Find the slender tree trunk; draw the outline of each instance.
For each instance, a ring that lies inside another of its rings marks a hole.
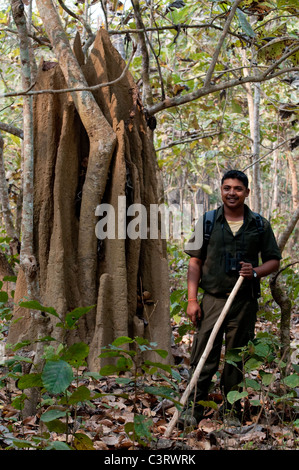
[[[34,167],[33,144],[33,124],[32,97],[25,96],[23,102],[23,199],[22,230],[20,261],[20,266],[24,271],[26,278],[28,294],[31,298],[39,299],[39,290],[37,272],[37,265],[33,250],[33,198],[34,188],[33,177]],[[12,13],[19,33],[22,76],[22,84],[24,89],[28,89],[31,85],[31,73],[29,44],[26,21],[23,2],[19,0],[11,0]]]
[[[298,206],[299,201],[298,184],[297,174],[295,162],[291,151],[287,151],[287,155],[291,180],[292,198],[292,206],[293,210],[296,210]]]
[[[254,164],[252,171],[252,184],[253,194],[251,197],[251,205],[253,209],[258,212],[261,212],[262,207],[261,200],[261,195],[262,189],[260,173],[260,166],[258,161],[260,150],[260,84],[258,83],[254,84],[252,88],[248,82],[244,86],[245,90],[246,88],[249,117],[250,134],[252,143],[252,159]],[[241,54],[244,67],[244,77],[249,76],[248,63],[245,50],[241,50]]]
[[[255,163],[253,167],[254,198],[254,207],[259,214],[262,210],[262,203],[261,205],[262,197],[262,190],[259,159],[260,153],[260,84],[257,82],[254,86],[254,107],[252,119],[253,121],[253,148],[252,146],[253,159]]]
[[[16,233],[13,221],[13,217],[9,201],[9,196],[6,179],[3,153],[4,149],[4,141],[0,132],[0,201],[2,208],[2,213],[6,230],[7,235],[12,238],[16,237]]]
[[[273,159],[271,167],[271,174],[269,192],[269,201],[267,218],[270,220],[272,216],[273,209],[277,209],[278,205],[278,150],[273,151]]]
[[[149,106],[153,104],[152,92],[149,75],[149,70],[150,64],[149,55],[146,42],[145,32],[141,32],[137,34],[142,57],[142,71],[143,93],[143,102],[145,106]],[[132,0],[132,4],[134,11],[136,26],[139,29],[145,29],[142,21],[142,17],[141,17],[139,0]]]
[[[282,346],[281,353],[284,359],[284,361],[288,362],[290,355],[290,324],[292,303],[280,280],[278,272],[275,272],[270,277],[270,286],[272,295],[274,299],[279,306],[281,310],[281,318],[280,335]],[[295,228],[299,218],[299,207],[298,207],[289,221],[286,228],[278,240],[278,246],[283,253],[283,251],[289,238],[291,234]]]

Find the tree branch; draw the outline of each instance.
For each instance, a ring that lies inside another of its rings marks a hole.
[[[88,41],[94,41],[95,37],[95,35],[92,31],[90,26],[81,16],[77,15],[70,10],[65,4],[62,0],[58,0],[58,1],[60,5],[66,12],[67,13],[75,19],[81,22],[87,32],[88,36]]]
[[[290,72],[299,71],[299,67],[292,67],[279,70],[278,72],[274,73],[269,77],[266,73],[255,76],[249,76],[243,77],[239,79],[233,79],[228,81],[213,85],[204,86],[192,92],[170,98],[168,98],[161,102],[155,104],[147,109],[148,115],[154,115],[162,110],[181,105],[198,99],[209,94],[226,89],[230,88],[247,83],[264,82],[276,77]]]
[[[290,139],[285,140],[278,145],[273,149],[272,149],[264,155],[257,160],[252,163],[246,167],[242,170],[244,172],[262,160],[275,151],[279,148],[281,147],[292,140],[292,138],[288,138]]]
[[[141,73],[143,84],[143,102],[145,106],[152,105],[153,101],[152,92],[149,75],[149,56],[146,44],[144,28],[141,15],[140,10],[139,0],[131,0],[132,6],[133,6],[134,14],[136,22],[138,29],[144,30],[138,34],[139,42],[141,51],[142,59],[142,69]]]
[[[16,127],[12,125],[1,122],[0,123],[0,130],[1,130],[16,136],[22,139],[23,139],[23,130]]]
[[[217,62],[224,41],[228,33],[229,28],[232,20],[235,14],[236,10],[238,6],[241,2],[243,0],[236,0],[231,9],[227,19],[224,26],[223,31],[221,35],[213,55],[212,61],[210,65],[205,79],[204,86],[206,86],[210,84],[211,78]]]

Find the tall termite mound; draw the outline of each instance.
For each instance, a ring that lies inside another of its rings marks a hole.
[[[109,206],[115,222],[115,238],[110,236],[101,240],[95,235],[93,258],[97,260],[92,269],[88,259],[78,259],[78,238],[84,236],[84,227],[91,223],[95,230],[100,218],[98,206],[93,208],[93,216],[90,221],[83,217],[81,203],[86,188],[85,177],[89,161],[89,140],[69,93],[50,94],[45,93],[34,96],[35,183],[34,204],[34,248],[39,268],[40,301],[43,305],[54,307],[62,316],[76,307],[95,305],[93,309],[81,319],[78,329],[68,333],[68,342],[83,341],[90,345],[89,368],[95,371],[101,364],[98,358],[102,348],[120,336],[143,336],[169,352],[171,348],[170,336],[168,272],[165,241],[159,237],[147,237],[124,236],[124,226],[118,227],[122,214],[119,207],[132,210],[134,204],[141,204],[146,218],[150,218],[150,208],[161,203],[161,188],[153,143],[142,108],[136,85],[130,73],[126,72],[125,76],[117,83],[97,89],[93,93],[98,104],[117,137],[117,143],[112,159],[104,197],[98,204],[102,209]],[[112,82],[120,76],[125,67],[125,63],[111,43],[106,31],[99,31],[93,49],[85,64],[79,46],[75,46],[75,53],[89,86]],[[11,326],[8,341],[12,343],[26,339],[34,339],[39,336],[38,323],[27,310],[16,306],[14,316],[18,321]],[[43,62],[40,66],[35,89],[44,90],[57,90],[67,88],[58,63]],[[17,281],[15,298],[16,304],[27,295],[25,277],[21,269]],[[55,326],[56,321],[49,321],[49,334],[58,338],[61,330]],[[140,214],[132,212],[126,219],[125,233],[130,223],[134,225]],[[105,141],[101,141],[98,146],[105,146]]]

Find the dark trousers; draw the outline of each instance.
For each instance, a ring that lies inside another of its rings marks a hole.
[[[191,392],[189,399],[191,401],[206,400],[213,376],[218,370],[223,342],[223,337],[225,337],[225,351],[234,348],[242,347],[247,345],[249,340],[254,338],[256,315],[258,308],[258,304],[256,299],[250,298],[246,299],[243,295],[237,295],[233,302],[216,338],[212,349],[203,367],[202,371],[195,388],[195,394]],[[218,298],[208,294],[204,294],[201,305],[202,315],[197,332],[194,337],[190,360],[191,372],[193,372],[204,351],[214,325],[218,318],[226,302],[226,298]],[[242,380],[242,361],[238,367],[225,363],[221,378],[221,388],[226,396],[229,391],[236,387]]]

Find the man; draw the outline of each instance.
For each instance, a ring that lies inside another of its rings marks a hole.
[[[281,255],[269,222],[251,211],[245,203],[250,191],[248,187],[248,178],[243,172],[231,170],[224,175],[221,182],[221,196],[223,205],[216,210],[214,223],[208,244],[203,239],[204,224],[202,219],[196,224],[194,236],[185,252],[191,256],[189,263],[187,279],[188,289],[188,304],[187,313],[194,325],[198,328],[194,338],[190,359],[191,370],[195,368],[204,350],[214,325],[222,310],[229,294],[232,290],[240,274],[244,279],[219,332],[199,378],[195,392],[190,394],[189,400],[193,402],[193,407],[182,413],[179,424],[197,425],[203,415],[203,407],[196,403],[200,400],[206,400],[213,375],[217,373],[224,334],[226,350],[247,345],[249,340],[253,339],[258,305],[257,299],[259,295],[259,279],[279,269]],[[229,391],[236,387],[242,381],[241,363],[238,368],[225,363],[220,384],[225,397]],[[204,292],[201,304],[198,303],[197,297],[199,284]],[[200,247],[191,247],[196,239],[203,240]],[[258,230],[258,220],[262,221],[262,230]],[[262,259],[259,266],[259,255]]]

